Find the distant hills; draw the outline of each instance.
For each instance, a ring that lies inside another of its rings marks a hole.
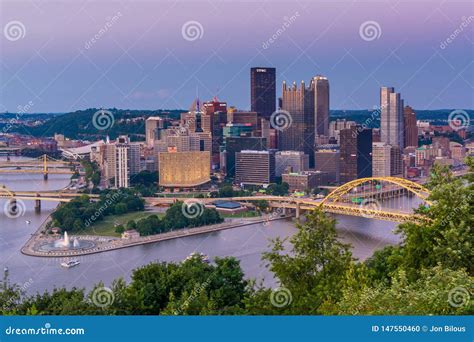
[[[167,116],[173,118],[178,118],[182,110],[124,110],[113,108],[104,110],[113,114],[110,118],[106,113],[107,118],[102,119],[106,121],[101,122],[100,116],[96,118],[96,126],[93,121],[94,116],[100,109],[93,108],[59,115],[48,116],[50,117],[40,125],[34,126],[19,124],[16,125],[9,131],[39,137],[50,137],[57,133],[63,134],[67,137],[72,139],[95,140],[101,139],[108,135],[113,139],[122,134],[127,134],[134,140],[144,140],[145,130],[145,118],[152,116]],[[23,115],[22,120],[27,118]],[[1,114],[1,118],[6,114]]]
[[[105,122],[105,129],[99,129],[93,123],[94,114],[100,109],[92,108],[89,109],[62,114],[26,114],[22,115],[21,120],[33,121],[38,120],[41,122],[35,126],[27,124],[13,124],[8,131],[40,137],[50,137],[57,133],[63,134],[67,137],[73,139],[96,140],[103,138],[108,134],[112,140],[119,135],[124,134],[131,136],[132,140],[144,140],[145,128],[145,119],[150,116],[167,116],[174,119],[179,118],[179,114],[187,110],[125,110],[113,108],[107,109],[113,116],[113,125],[109,126]],[[380,123],[380,115],[374,114],[374,110],[332,110],[330,114],[331,120],[341,119],[343,118],[354,121],[361,124],[365,123],[369,127],[379,127]],[[441,109],[439,110],[415,110],[418,119],[423,120],[428,120],[436,124],[447,124],[448,115],[453,109]],[[17,114],[11,113],[0,114],[0,131],[7,124],[8,120],[14,119]],[[470,117],[474,119],[474,110],[466,110]]]

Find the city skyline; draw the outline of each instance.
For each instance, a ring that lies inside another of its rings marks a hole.
[[[273,4],[253,2],[254,12],[249,12],[247,3],[221,3],[212,1],[198,4],[165,2],[154,3],[78,3],[65,5],[50,2],[34,4],[6,2],[2,4],[3,33],[0,42],[4,58],[0,68],[2,81],[0,111],[17,112],[17,107],[32,103],[27,112],[65,112],[88,108],[185,109],[197,94],[203,99],[219,98],[241,109],[250,109],[248,69],[260,66],[276,68],[277,97],[281,96],[279,88],[284,80],[307,80],[317,75],[324,75],[331,81],[331,109],[369,109],[379,104],[378,93],[381,86],[394,87],[403,94],[407,104],[416,109],[473,108],[471,76],[473,63],[465,49],[470,47],[473,28],[469,2],[462,2],[453,7],[438,1],[401,2],[396,5],[360,2],[341,1],[335,4],[323,2],[294,4],[285,2]],[[19,38],[7,29],[18,21],[21,25]],[[433,8],[426,12],[427,2]]]

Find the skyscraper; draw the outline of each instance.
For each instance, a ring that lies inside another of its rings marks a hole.
[[[320,135],[329,136],[329,83],[327,77],[319,75],[313,78],[312,87],[314,87],[314,93],[315,125],[315,134]]]
[[[118,188],[123,187],[129,187],[130,183],[130,176],[140,172],[140,143],[131,143],[127,136],[119,136],[115,142],[106,144],[105,168],[104,173],[107,181],[114,180],[114,187]]]
[[[405,132],[404,136],[405,140],[404,145],[406,147],[411,146],[418,147],[418,130],[416,120],[416,114],[410,106],[405,106],[404,111],[404,130]]]
[[[148,117],[145,123],[146,129],[145,127],[146,135],[146,143],[149,147],[153,147],[154,143],[154,141],[159,139],[159,130],[164,128],[164,120],[160,117]]]
[[[251,111],[257,112],[262,118],[269,119],[271,115],[276,109],[276,68],[255,67],[251,69]]]
[[[391,146],[387,144],[380,142],[374,142],[372,146],[372,162],[373,160],[372,169],[372,177],[380,177],[391,176]]]
[[[245,150],[265,150],[267,146],[266,138],[256,137],[224,137],[225,146],[224,144],[225,162],[225,171],[228,177],[233,177],[235,174],[235,163],[236,153]]]
[[[380,96],[381,122],[381,142],[394,146],[398,146],[402,151],[404,147],[404,128],[403,105],[403,101],[401,98],[400,93],[395,93],[394,87],[381,87]]]
[[[235,161],[235,182],[237,183],[253,185],[262,185],[269,184],[274,181],[275,175],[275,157],[274,153],[270,151],[252,150],[243,150],[236,153]]]
[[[278,148],[281,150],[287,150],[302,151],[309,156],[309,166],[311,169],[314,165],[314,154],[315,132],[314,87],[306,87],[303,80],[298,88],[295,81],[292,87],[287,87],[286,82],[283,82],[282,97],[282,110],[287,111],[290,115],[292,122],[278,132]]]
[[[353,126],[348,129],[344,129],[340,131],[340,182],[345,183],[359,178],[372,177],[372,129],[364,129],[360,126]]]

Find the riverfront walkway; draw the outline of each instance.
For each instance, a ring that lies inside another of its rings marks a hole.
[[[264,217],[253,218],[233,219],[229,221],[214,225],[191,228],[180,229],[160,234],[129,239],[125,239],[103,236],[85,236],[81,235],[75,236],[71,235],[70,239],[76,238],[80,240],[86,240],[94,243],[94,247],[87,249],[65,250],[59,250],[46,252],[38,250],[40,246],[56,240],[41,233],[49,220],[49,217],[32,236],[20,251],[26,255],[40,257],[72,257],[100,253],[125,248],[163,241],[167,240],[208,233],[250,225],[261,223],[265,224],[270,221],[290,218],[290,216],[278,217],[274,215],[269,215]]]

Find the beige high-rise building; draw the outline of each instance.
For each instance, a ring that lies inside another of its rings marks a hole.
[[[164,126],[164,122],[162,118],[158,117],[148,117],[145,123],[146,142],[147,146],[152,147],[153,147],[154,143],[154,141],[159,139],[158,132],[158,130],[163,128]]]
[[[404,108],[400,93],[395,93],[394,87],[381,87],[380,93],[381,127],[380,125],[381,135],[381,142],[394,146],[398,146],[402,151],[404,147]]]
[[[387,144],[381,142],[377,142],[372,144],[372,177],[380,177],[391,176],[391,146]]]
[[[340,131],[343,129],[347,129],[351,127],[356,125],[356,121],[348,121],[345,119],[338,119],[330,122],[329,127],[329,137],[332,137],[336,139],[338,144],[340,143]]]
[[[301,151],[278,151],[275,155],[275,161],[276,167],[275,172],[275,176],[280,177],[285,171],[289,167],[291,167],[292,172],[298,172],[307,171],[309,168],[309,156],[305,154]]]
[[[115,188],[125,187],[129,187],[130,183],[130,177],[140,172],[140,143],[131,143],[127,136],[119,136],[115,142],[105,144],[105,150],[104,175],[108,184],[112,179]]]

